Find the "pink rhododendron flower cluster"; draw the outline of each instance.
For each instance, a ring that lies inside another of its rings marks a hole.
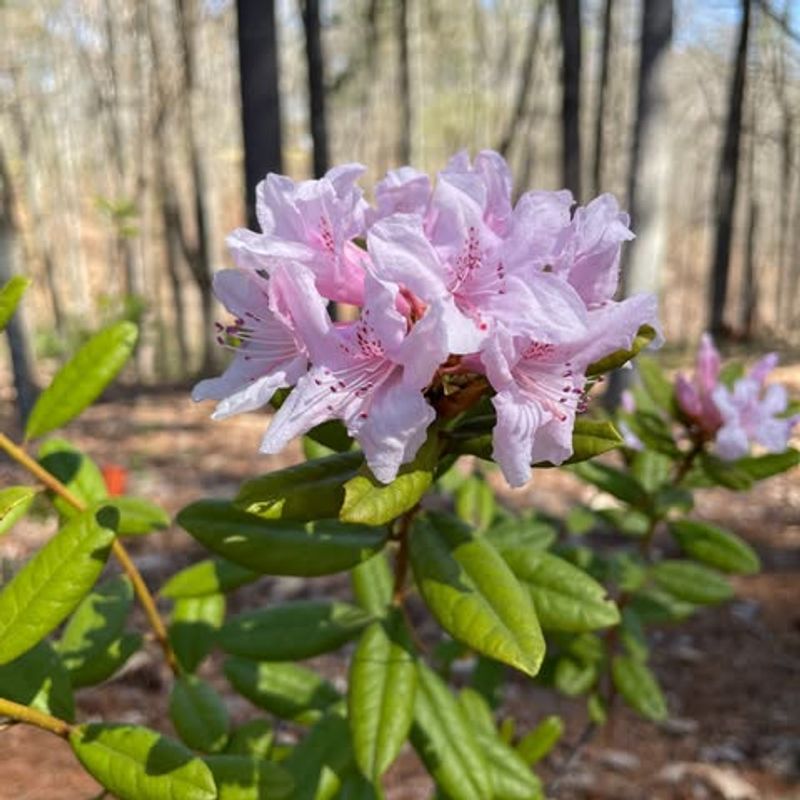
[[[528,480],[532,461],[562,462],[571,455],[574,419],[585,398],[587,365],[618,349],[629,347],[640,325],[655,323],[656,298],[642,295],[616,302],[621,243],[633,237],[614,197],[607,194],[576,210],[570,192],[528,192],[512,205],[510,172],[499,154],[484,150],[471,163],[466,153],[457,154],[435,180],[408,166],[390,172],[376,187],[374,207],[368,204],[356,182],[365,168],[351,164],[331,169],[322,179],[297,182],[271,173],[257,188],[257,209],[261,233],[238,229],[228,239],[236,267],[215,277],[216,294],[236,318],[233,325],[219,331],[222,342],[234,341],[235,358],[223,376],[199,383],[193,398],[218,400],[216,418],[264,406],[279,387],[295,387],[273,419],[260,448],[266,453],[277,453],[293,438],[329,419],[341,419],[360,445],[376,478],[391,482],[401,465],[413,459],[435,418],[445,382],[487,386],[498,417],[493,436],[495,458],[512,486]],[[357,320],[335,324],[326,311],[329,300],[358,306]]]
[[[778,358],[776,353],[767,354],[729,388],[720,380],[721,358],[709,334],[703,334],[698,350],[695,371],[692,381],[680,373],[677,377],[675,386],[678,405],[703,438],[714,442],[713,447],[717,455],[726,460],[735,460],[748,454],[753,444],[757,443],[770,452],[781,452],[787,448],[792,429],[800,420],[800,416],[787,416],[788,398],[785,387],[774,383],[767,386],[766,378],[777,364]]]

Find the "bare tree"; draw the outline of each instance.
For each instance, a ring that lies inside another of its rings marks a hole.
[[[580,0],[558,0],[562,54],[561,80],[562,84],[562,185],[571,190],[577,201],[581,199],[580,93],[581,73],[581,33]]]
[[[592,188],[594,196],[602,192],[604,154],[603,150],[604,140],[603,132],[605,115],[605,110],[609,77],[610,54],[612,35],[613,14],[614,0],[604,0],[601,33],[602,38],[600,75],[595,116],[593,167],[592,172],[593,183]]]
[[[742,17],[740,25],[734,68],[730,85],[727,117],[717,176],[716,197],[716,225],[714,254],[712,263],[708,313],[709,329],[717,338],[722,338],[727,334],[724,319],[730,268],[730,258],[733,233],[734,213],[737,195],[742,121],[746,82],[748,45],[751,19],[751,0],[742,0]]]
[[[329,159],[325,99],[325,74],[321,32],[319,0],[302,0],[302,15],[305,33],[308,76],[309,118],[313,147],[313,171],[316,178],[322,177],[328,169]]]
[[[413,115],[411,97],[411,89],[409,43],[409,0],[396,0],[396,7],[397,14],[396,31],[398,42],[398,62],[400,102],[401,115],[398,136],[398,147],[397,158],[401,164],[410,164],[412,157],[412,135]]]

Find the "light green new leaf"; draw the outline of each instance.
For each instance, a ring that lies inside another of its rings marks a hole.
[[[114,509],[104,509],[99,512],[85,512],[67,523],[12,579],[0,593],[0,664],[7,663],[27,651],[59,625],[75,608],[97,579],[107,560],[115,534],[114,530],[118,517]]]
[[[230,619],[220,630],[218,640],[221,647],[229,654],[257,660],[270,661],[288,661],[305,659],[336,649],[359,634],[373,619],[369,614],[356,606],[336,601],[296,601],[264,610],[242,613]]]
[[[224,501],[201,500],[183,509],[176,519],[192,536],[218,555],[251,570],[266,574],[312,577],[344,571],[367,559],[383,547],[388,535],[387,529],[344,523],[334,520],[303,523],[289,520],[268,520],[245,512]]]
[[[229,755],[247,755],[256,757],[260,759],[267,759],[272,749],[275,739],[275,731],[270,720],[263,718],[258,718],[249,721],[238,727],[231,734],[224,752]]]
[[[422,663],[418,662],[418,681],[415,699],[414,723],[411,733],[412,744],[431,775],[452,800],[473,800],[492,797],[490,777],[484,753],[475,731],[463,709],[442,679]]]
[[[486,481],[477,476],[473,475],[462,483],[455,494],[455,505],[457,514],[463,521],[481,531],[486,530],[491,523],[495,513],[496,505],[493,491]]]
[[[260,574],[223,559],[207,559],[192,565],[174,574],[163,587],[160,593],[163,597],[175,598],[192,597],[214,594],[226,593],[260,578]]]
[[[352,658],[349,672],[348,713],[355,757],[362,772],[367,778],[376,783],[397,757],[408,735],[413,720],[417,675],[414,658],[401,632],[401,622],[394,620],[386,623],[375,622],[366,629]]]
[[[559,691],[569,697],[576,697],[582,695],[595,685],[598,677],[598,667],[592,663],[581,662],[567,656],[560,657],[555,665],[554,684]]]
[[[68,673],[57,654],[47,641],[42,641],[16,659],[0,667],[0,697],[13,701],[68,721],[74,720],[74,701],[72,687]]]
[[[596,421],[580,418],[575,420],[572,442],[573,452],[566,463],[572,464],[582,462],[621,446],[624,441],[614,424],[608,421]]]
[[[98,466],[84,453],[67,441],[59,438],[52,438],[43,443],[39,449],[38,456],[41,465],[53,475],[81,500],[89,506],[103,503],[107,497],[107,490],[104,478]],[[52,501],[62,519],[71,518],[80,513],[73,505],[57,495],[51,495]]]
[[[563,720],[558,715],[549,715],[519,741],[516,747],[518,753],[527,764],[533,766],[549,754],[564,734],[565,728]]]
[[[175,728],[182,741],[192,749],[207,753],[213,753],[222,750],[227,743],[230,726],[230,720],[225,704],[211,685],[195,676],[179,676],[173,685],[169,702],[169,714]]]
[[[485,732],[494,733],[496,729],[494,715],[491,707],[485,697],[475,689],[470,687],[467,687],[461,690],[458,698],[459,704],[472,725],[477,730],[482,730]]]
[[[545,551],[519,548],[503,551],[503,556],[517,578],[530,593],[540,624],[544,629],[569,631],[578,633],[616,625],[620,619],[619,612],[613,601],[609,599],[605,588],[583,571],[565,560]]]
[[[401,467],[395,479],[390,484],[383,484],[374,477],[366,465],[352,478],[345,483],[345,498],[338,517],[344,522],[359,523],[375,526],[382,525],[395,519],[415,506],[432,484],[440,449],[437,434],[433,430],[413,461]]]
[[[733,589],[726,579],[716,571],[687,560],[672,559],[659,562],[651,570],[651,575],[661,588],[678,598],[694,604],[704,605],[717,604],[730,599],[734,594]]]
[[[178,659],[183,669],[192,673],[215,646],[219,628],[224,621],[226,606],[226,597],[220,594],[210,594],[197,597],[180,598],[176,601],[169,628],[169,638]]]
[[[629,361],[656,338],[656,331],[650,325],[642,325],[639,329],[629,350],[619,350],[588,366],[586,373],[588,377],[592,377],[603,374],[620,367]]]
[[[307,521],[329,518],[337,518],[345,498],[344,484],[356,475],[363,462],[363,454],[357,451],[344,453],[310,461],[280,470],[246,481],[240,488],[234,503],[239,509],[270,519],[280,519]]]
[[[36,487],[24,486],[12,486],[0,491],[0,536],[8,532],[16,522],[20,520],[27,511],[38,491]]]
[[[727,573],[740,574],[756,574],[760,569],[760,560],[754,550],[743,540],[731,532],[707,523],[690,520],[682,520],[671,522],[668,528],[685,553],[696,560]]]
[[[120,517],[118,534],[123,535],[145,535],[168,527],[170,523],[170,518],[166,511],[159,506],[145,499],[131,496],[121,496],[108,499],[107,504],[113,506],[119,511]]]
[[[211,770],[218,790],[217,800],[287,800],[293,797],[294,781],[290,773],[280,765],[253,756],[224,754],[220,755],[207,756],[204,760]]]
[[[529,594],[520,584],[503,559],[486,538],[478,536],[458,520],[439,514],[431,514],[417,519],[411,536],[410,553],[416,583],[425,601],[441,625],[455,638],[477,651],[517,668],[530,675],[536,675],[543,658],[545,647],[535,610]]]
[[[393,578],[386,557],[383,552],[378,554],[354,567],[351,573],[351,582],[354,595],[359,605],[366,611],[376,617],[383,616],[391,602],[393,586]]]
[[[13,315],[26,290],[31,282],[28,278],[21,276],[14,276],[2,286],[0,290],[0,332],[5,328]]]
[[[612,676],[615,687],[626,702],[639,713],[643,716],[654,721],[662,721],[667,718],[668,713],[665,699],[655,676],[643,662],[635,658],[624,656],[618,656],[613,659],[612,666]]]
[[[341,699],[339,692],[327,681],[308,668],[292,663],[276,662],[259,662],[232,656],[225,662],[224,671],[227,678],[236,691],[258,706],[279,717],[307,724],[314,723],[335,703]]]
[[[75,727],[70,734],[69,741],[76,756],[87,771],[105,788],[120,800],[217,800],[218,794],[210,768],[182,745],[146,728],[124,725],[91,724]]]
[[[27,439],[39,437],[66,424],[93,402],[116,376],[128,359],[135,345],[138,333],[135,325],[126,320],[107,327],[84,344],[66,365],[57,373],[49,387],[42,392],[32,410],[27,422],[25,433]]]
[[[475,734],[487,764],[492,792],[490,796],[495,800],[543,800],[544,797],[541,784],[517,751],[504,742],[495,731],[489,732],[479,728]]]
[[[521,548],[531,548],[539,550],[547,550],[556,539],[557,533],[554,527],[549,523],[537,518],[515,517],[497,523],[490,528],[486,534],[495,549],[502,553],[507,550]]]

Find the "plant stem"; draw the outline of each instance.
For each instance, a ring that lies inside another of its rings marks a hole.
[[[49,715],[24,705],[19,704],[12,701],[0,698],[0,715],[6,716],[17,721],[29,724],[52,733],[63,738],[67,738],[71,730],[71,725],[65,721]]]
[[[175,675],[180,674],[180,669],[174,652],[169,641],[166,627],[158,611],[154,600],[141,574],[119,538],[115,538],[112,545],[112,552],[123,570],[129,578],[155,636],[163,651],[168,665]],[[26,469],[45,486],[79,511],[89,510],[87,504],[21,448],[13,443],[6,435],[0,432],[0,449],[5,450],[8,455]]]
[[[408,548],[410,527],[417,508],[417,506],[400,517],[396,539],[400,543],[395,562],[394,583],[392,602],[395,607],[402,607],[405,584],[407,576],[409,560]]]

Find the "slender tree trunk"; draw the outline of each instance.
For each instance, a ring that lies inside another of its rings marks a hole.
[[[278,62],[278,49],[274,0],[237,0],[239,61],[245,165],[245,195],[248,227],[255,230],[258,226],[255,210],[255,188],[268,172],[282,172],[281,125]]]
[[[604,0],[602,28],[601,65],[595,119],[593,164],[592,173],[593,183],[592,188],[594,196],[601,193],[603,184],[603,162],[604,154],[603,149],[604,141],[603,132],[609,75],[610,57],[610,49],[612,37],[613,10],[614,0]]]
[[[716,195],[716,226],[714,254],[711,269],[711,287],[708,312],[709,328],[713,335],[722,339],[726,334],[724,319],[730,268],[730,260],[734,215],[737,194],[743,107],[745,94],[748,44],[750,30],[751,0],[742,0],[742,20],[740,26],[734,70],[731,82],[726,126],[718,171]]]
[[[326,115],[326,103],[324,57],[322,45],[319,0],[302,0],[303,8],[302,14],[305,32],[307,65],[308,73],[309,117],[313,146],[313,171],[316,178],[322,177],[328,169],[329,161]]]
[[[580,0],[558,0],[562,54],[561,82],[562,86],[562,184],[572,192],[576,200],[580,202],[582,196],[581,187],[580,101],[581,61],[581,35]]]
[[[396,28],[398,40],[398,53],[400,120],[397,157],[400,164],[410,164],[412,159],[412,137],[413,115],[411,96],[411,88],[409,42],[409,6],[410,0],[396,0],[397,17]]]

